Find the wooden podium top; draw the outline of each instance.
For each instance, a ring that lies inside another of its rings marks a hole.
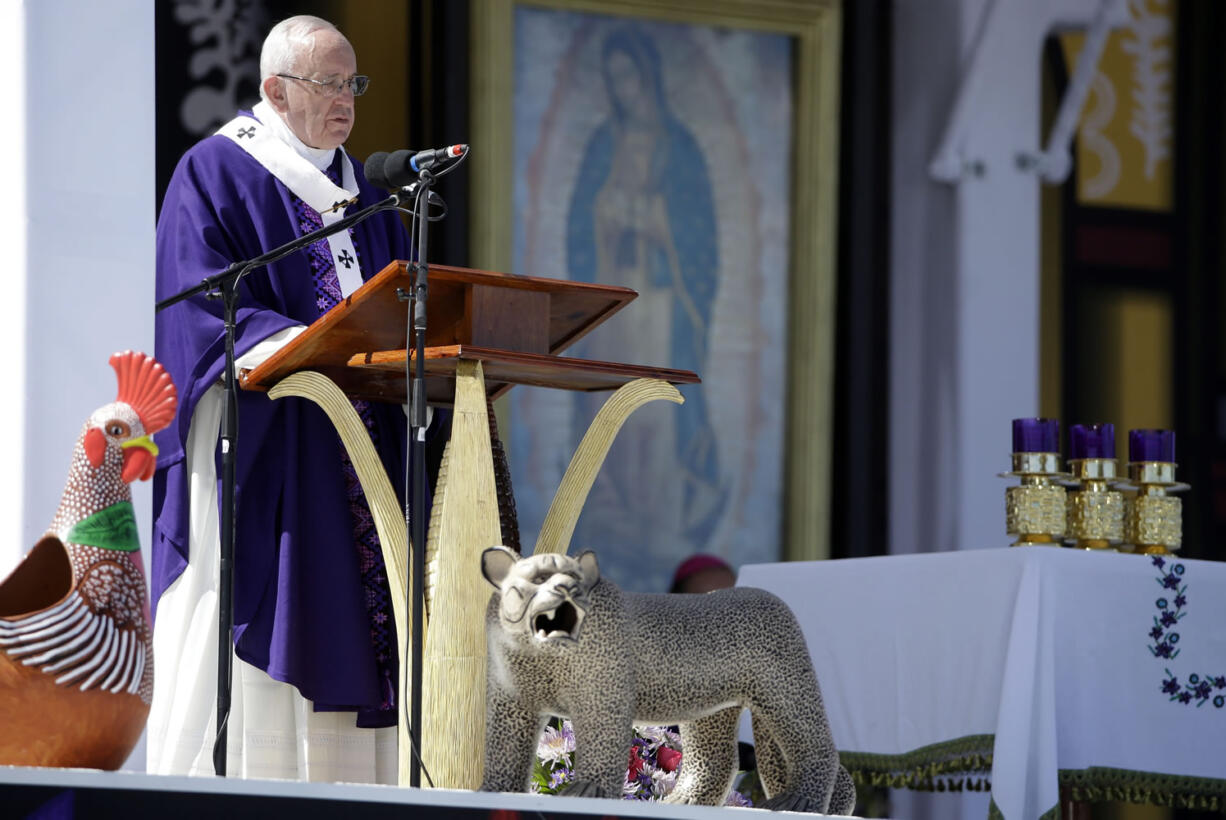
[[[676,384],[701,381],[690,371],[564,358],[556,356],[638,296],[629,288],[431,265],[429,272],[428,319],[426,338],[427,399],[433,404],[451,404],[456,363],[461,360],[482,360],[488,394],[496,397],[517,383],[585,391],[614,389],[636,378],[660,378]],[[411,292],[414,282],[407,263],[396,260],[262,364],[240,378],[245,389],[266,390],[296,371],[310,369],[327,375],[352,398],[404,403],[407,395],[405,377],[409,306],[398,298],[397,291]]]

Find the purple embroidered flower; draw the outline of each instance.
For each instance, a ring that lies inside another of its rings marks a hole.
[[[1174,600],[1175,606],[1178,608],[1182,608],[1186,603],[1186,597],[1181,592]]]
[[[1160,569],[1164,567],[1165,563],[1164,559],[1159,556],[1153,556],[1152,559],[1153,566],[1160,568]]]
[[[1226,689],[1226,676],[1219,676],[1213,679],[1214,688],[1222,689]]]
[[[1173,648],[1168,642],[1163,641],[1154,648],[1150,649],[1156,656],[1164,658],[1171,658]]]
[[[1157,641],[1161,639],[1164,635],[1164,631],[1161,626],[1155,625],[1151,630],[1149,634],[1153,640]]]
[[[1169,574],[1164,577],[1162,583],[1164,588],[1173,589],[1177,589],[1180,582],[1178,577],[1173,574]]]
[[[1203,680],[1198,684],[1196,685],[1194,690],[1195,697],[1203,703],[1204,701],[1208,699],[1211,693],[1211,685],[1207,680]]]
[[[1180,693],[1177,697],[1180,703],[1186,704],[1190,702],[1192,698],[1191,693],[1185,691]]]
[[[1173,695],[1178,693],[1181,690],[1177,678],[1172,677],[1165,680],[1162,685],[1162,691],[1167,694]]]
[[[1162,627],[1168,627],[1177,623],[1178,619],[1171,611],[1164,611],[1160,618]]]

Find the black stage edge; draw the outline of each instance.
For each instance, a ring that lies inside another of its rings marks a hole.
[[[7,820],[138,820],[144,818],[252,820],[345,818],[351,820],[482,818],[493,820],[545,820],[652,817],[691,820],[793,816],[817,819],[819,815],[675,805],[632,801],[442,790],[403,789],[395,787],[207,777],[161,776],[127,772],[116,773],[77,769],[49,769],[0,766],[0,818]]]

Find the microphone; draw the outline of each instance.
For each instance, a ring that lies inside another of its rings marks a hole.
[[[443,148],[415,152],[403,149],[392,152],[374,152],[368,158],[364,167],[366,177],[373,183],[385,188],[396,188],[408,185],[416,179],[416,175],[422,171],[460,158],[468,151],[468,145],[457,144]]]

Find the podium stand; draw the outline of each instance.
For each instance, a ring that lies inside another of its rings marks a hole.
[[[646,379],[673,384],[699,383],[694,372],[558,356],[638,295],[627,288],[431,265],[425,360],[427,402],[454,408],[452,432],[439,477],[427,541],[425,650],[423,674],[422,759],[436,787],[477,789],[481,782],[485,728],[485,610],[490,590],[479,569],[482,550],[502,542],[486,402],[519,384],[583,391],[613,390]],[[411,360],[407,306],[397,292],[410,293],[414,284],[406,262],[393,262],[257,368],[242,374],[243,388],[268,391],[273,399],[294,395],[315,401],[332,419],[358,473],[380,536],[392,597],[401,659],[411,627],[406,603],[395,591],[406,589],[409,581],[404,516],[372,445],[348,399],[406,403],[406,366]],[[674,389],[639,388],[616,412],[626,415],[643,402],[660,398],[681,401]],[[404,719],[399,721],[400,784],[406,786],[410,748]],[[558,538],[552,509],[545,525],[563,550],[570,533],[564,523]],[[408,670],[401,669],[401,704],[409,702]],[[592,476],[607,449],[606,441],[594,466],[587,464]],[[620,425],[620,419],[610,424],[609,440]],[[591,480],[578,495],[581,504]]]

